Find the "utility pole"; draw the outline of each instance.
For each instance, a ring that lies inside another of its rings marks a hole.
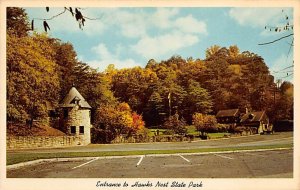
[[[279,86],[280,88],[281,83],[281,79],[277,79],[276,82],[276,83],[274,87],[274,92],[273,90],[274,94],[274,106],[276,103],[276,91],[277,93]]]
[[[168,95],[169,105],[169,116],[171,116],[171,93],[170,91]]]

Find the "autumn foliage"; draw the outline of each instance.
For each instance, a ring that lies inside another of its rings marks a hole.
[[[201,135],[203,136],[206,134],[204,133],[216,131],[217,127],[217,121],[214,115],[208,115],[199,113],[195,113],[193,116],[193,123],[197,130],[197,131],[201,132]]]
[[[160,62],[150,59],[144,68],[138,67],[123,69],[115,69],[113,63],[105,71],[100,72],[77,59],[77,55],[72,44],[63,42],[58,39],[51,38],[47,34],[29,33],[30,28],[24,8],[7,8],[7,63],[6,67],[7,75],[7,123],[20,123],[25,125],[26,121],[41,120],[47,120],[49,110],[54,110],[70,88],[74,85],[92,107],[93,138],[104,138],[108,143],[118,135],[125,135],[129,136],[137,134],[147,128],[162,126],[179,134],[185,134],[184,125],[194,124],[198,130],[204,133],[215,126],[215,120],[213,116],[220,110],[238,108],[242,110],[246,107],[250,110],[265,110],[271,122],[281,119],[293,119],[293,84],[285,81],[278,87],[267,65],[262,57],[249,51],[240,52],[239,48],[235,45],[224,47],[216,45],[207,48],[205,59],[194,58],[190,57],[185,59],[178,55],[169,58]]]

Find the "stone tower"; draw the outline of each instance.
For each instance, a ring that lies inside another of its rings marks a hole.
[[[78,143],[80,145],[85,145],[90,144],[91,140],[90,130],[91,126],[91,107],[88,103],[83,97],[77,90],[75,87],[72,87],[66,96],[65,96],[60,105],[61,111],[60,118],[61,128],[67,135],[71,135],[76,136],[80,139]]]

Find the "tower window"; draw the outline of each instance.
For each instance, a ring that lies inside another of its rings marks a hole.
[[[80,126],[79,128],[79,132],[80,134],[84,134],[84,126]]]
[[[76,126],[71,126],[71,134],[76,134]]]

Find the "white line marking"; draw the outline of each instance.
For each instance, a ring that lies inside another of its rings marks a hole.
[[[179,154],[177,155],[179,156],[183,159],[188,162],[190,162],[190,160],[186,159],[186,158]]]
[[[228,159],[234,159],[234,158],[221,155],[217,154],[213,154],[216,156],[217,156]]]
[[[140,165],[140,164],[142,161],[144,157],[144,156],[143,154],[140,158],[139,162],[135,165],[137,166]]]
[[[98,157],[96,158],[95,158],[89,161],[78,166],[71,168],[74,169],[81,167],[90,163],[99,159],[99,157]]]

